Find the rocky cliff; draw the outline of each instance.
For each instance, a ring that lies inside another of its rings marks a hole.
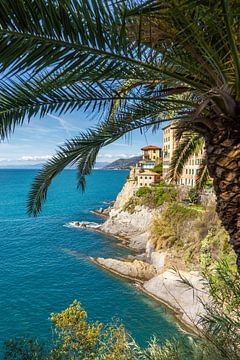
[[[200,316],[204,313],[203,302],[209,302],[209,297],[206,282],[201,275],[201,266],[210,266],[214,261],[214,257],[218,256],[221,246],[226,250],[228,239],[221,226],[215,212],[214,207],[207,210],[201,206],[196,208],[182,204],[173,188],[159,189],[158,194],[161,198],[157,200],[159,205],[154,207],[152,202],[157,199],[147,197],[144,201],[139,201],[136,183],[130,179],[126,183],[117,198],[106,222],[99,227],[102,232],[116,236],[127,245],[137,250],[136,255],[123,259],[113,259],[95,258],[95,262],[106,269],[127,278],[140,282],[142,290],[176,310],[179,317],[188,325],[195,325],[199,320]],[[178,272],[172,270],[173,267],[178,267]],[[188,283],[192,284],[195,289],[189,287]],[[216,237],[219,241],[216,247]],[[179,280],[183,277],[186,281]]]

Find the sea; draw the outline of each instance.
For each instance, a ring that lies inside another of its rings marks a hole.
[[[122,247],[120,241],[108,236],[86,229],[69,228],[65,225],[72,221],[92,221],[100,223],[104,220],[91,213],[92,209],[108,206],[106,202],[114,200],[124,184],[128,171],[124,170],[95,170],[87,179],[87,186],[84,194],[76,189],[76,174],[74,170],[66,170],[54,181],[49,190],[48,198],[41,215],[37,218],[29,217],[26,212],[27,195],[37,170],[1,169],[0,174],[0,325],[0,349],[6,340],[17,337],[37,337],[42,341],[48,342],[51,337],[51,323],[48,316],[53,312],[58,312],[69,306],[75,299],[79,300],[88,313],[89,318],[106,323],[120,321],[139,344],[145,346],[151,337],[156,336],[161,343],[172,338],[182,332],[173,315],[166,307],[141,292],[135,284],[112,274],[89,261],[89,256],[112,257],[118,257],[131,254],[130,250]]]

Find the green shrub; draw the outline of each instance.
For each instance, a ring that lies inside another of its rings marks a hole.
[[[151,193],[152,191],[150,188],[145,186],[146,187],[141,187],[137,190],[136,195],[136,196],[140,197],[144,197],[146,195]]]
[[[161,175],[162,175],[162,171],[163,167],[162,161],[160,164],[156,165],[155,166],[152,170],[157,173]]]
[[[177,190],[171,188],[167,188],[160,186],[156,186],[151,188],[147,187],[142,187],[136,192],[136,196],[141,200],[139,202],[138,200],[138,205],[143,205],[147,206],[151,208],[159,207],[163,205],[166,201],[166,203],[176,201],[178,193]]]

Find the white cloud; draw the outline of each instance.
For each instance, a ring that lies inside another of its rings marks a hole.
[[[123,158],[129,158],[134,157],[140,155],[138,154],[121,153],[101,153],[98,155],[98,159],[109,159],[113,160]]]
[[[50,159],[53,157],[50,155],[44,155],[42,156],[23,156],[20,158],[16,160],[20,161],[45,161]]]

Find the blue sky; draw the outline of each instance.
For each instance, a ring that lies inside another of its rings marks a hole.
[[[0,166],[23,165],[28,165],[42,163],[51,157],[55,153],[58,146],[63,144],[65,140],[78,135],[79,131],[95,125],[91,114],[91,121],[85,113],[79,111],[60,116],[54,115],[48,115],[41,119],[37,118],[32,119],[29,124],[25,123],[22,127],[18,127],[8,141],[5,141],[0,144]],[[123,138],[112,144],[102,149],[98,157],[98,162],[111,162],[119,158],[127,158],[141,154],[140,148],[148,144],[158,145],[162,146],[162,130],[155,134],[148,131],[145,136],[141,135],[139,131],[135,131],[132,135],[130,139]]]

